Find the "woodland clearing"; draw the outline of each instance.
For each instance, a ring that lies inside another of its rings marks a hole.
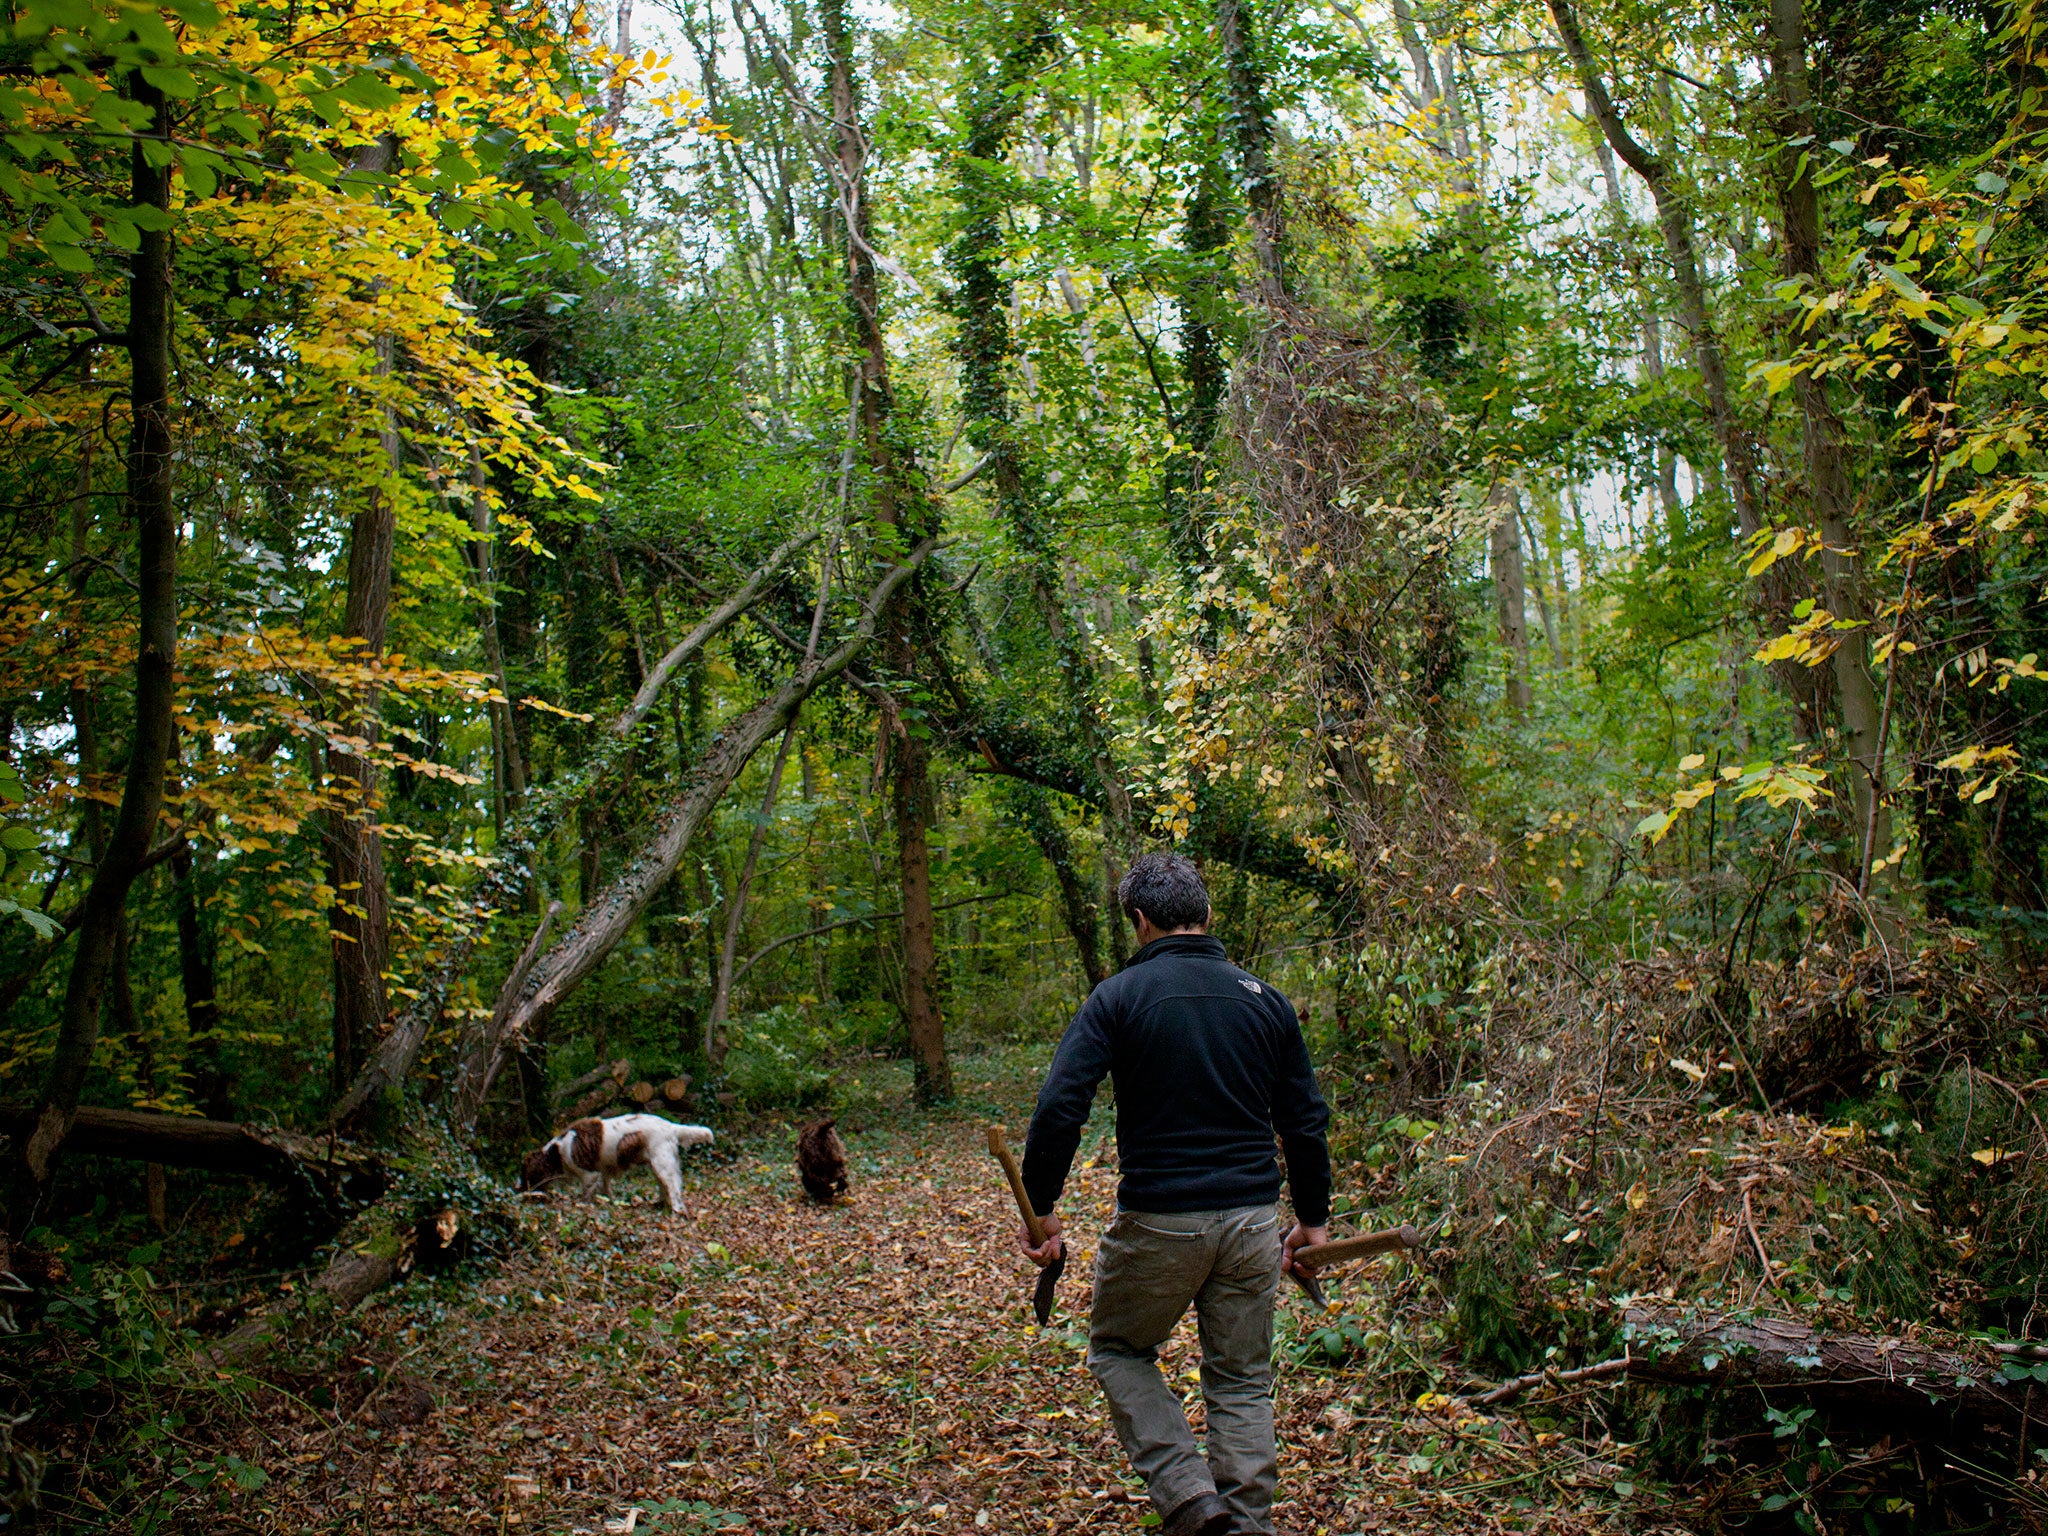
[[[1280,1342],[1291,1536],[1496,1529],[1762,1536],[2048,1535],[2048,510],[2048,0],[1725,0],[1682,8],[1622,0],[882,0],[18,0],[0,28],[0,1127],[0,1523],[131,1536],[177,1531],[1107,1529],[1142,1521],[1081,1365],[1072,1318],[1035,1333],[981,1121],[1023,1126],[1030,1084],[1082,1000],[1131,958],[1135,861],[1169,848],[1201,866],[1210,931],[1236,964],[1291,999],[1335,1120],[1339,1232],[1415,1226],[1418,1253],[1339,1280],[1340,1310],[1312,1318],[1290,1292]],[[710,1123],[720,1145],[689,1163],[691,1213],[520,1198],[510,1174],[568,1120],[630,1105]],[[791,1137],[830,1110],[855,1153],[849,1205],[799,1203]],[[1071,1227],[1111,1197],[1099,1143]]]

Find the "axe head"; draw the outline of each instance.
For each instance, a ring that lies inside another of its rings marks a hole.
[[[1329,1303],[1318,1278],[1311,1273],[1297,1274],[1291,1276],[1317,1311],[1326,1312],[1329,1308]]]
[[[1059,1255],[1049,1264],[1040,1270],[1033,1296],[1033,1308],[1037,1323],[1041,1328],[1047,1325],[1055,1303],[1057,1285],[1066,1265],[1066,1252],[1063,1244]]]

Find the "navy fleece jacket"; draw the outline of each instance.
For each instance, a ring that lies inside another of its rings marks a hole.
[[[1325,1224],[1329,1209],[1328,1109],[1318,1089],[1295,1012],[1284,995],[1230,963],[1221,941],[1201,934],[1169,934],[1146,945],[1121,972],[1098,985],[1076,1016],[1059,1045],[1030,1124],[1023,1165],[1026,1188],[1036,1211],[1049,1212],[1060,1195],[1098,1086],[1107,1073],[1114,1081],[1121,1180],[1118,1199],[1124,1209],[1159,1213],[1233,1208],[1276,1201],[1282,1184],[1275,1137],[1283,1150],[1296,1218],[1307,1227]]]

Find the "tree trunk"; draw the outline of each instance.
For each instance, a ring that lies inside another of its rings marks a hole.
[[[332,1074],[337,1094],[353,1081],[384,1028],[387,1012],[385,976],[389,961],[389,908],[381,841],[373,825],[378,794],[376,769],[364,756],[329,746],[329,778],[338,803],[329,809],[322,828],[335,900],[329,912],[333,969]],[[385,491],[377,488],[351,522],[343,635],[363,641],[354,654],[367,660],[380,656],[385,647],[390,609],[396,511]],[[352,701],[352,732],[373,745],[379,734],[379,692],[372,684]],[[387,411],[380,434],[390,472],[395,476],[402,466],[397,430]],[[379,372],[389,372],[394,352],[389,338],[378,339]]]
[[[1644,380],[1654,386],[1662,384],[1664,366],[1661,322],[1651,305],[1651,296],[1633,255],[1625,257],[1643,312],[1641,327],[1641,367]],[[1684,508],[1676,489],[1676,453],[1668,441],[1660,438],[1656,450],[1656,489],[1673,538],[1684,529]],[[1628,214],[1612,149],[1603,134],[1595,145],[1606,191],[1606,201],[1619,231],[1627,227]]]
[[[487,474],[479,448],[471,446],[471,563],[479,594],[478,625],[485,663],[504,701],[488,704],[493,756],[492,797],[493,820],[497,843],[502,844],[508,817],[517,814],[525,793],[525,767],[514,721],[515,698],[510,686],[499,633]]]
[[[56,1042],[31,1133],[21,1141],[23,1168],[31,1187],[39,1191],[73,1121],[98,1037],[102,1005],[125,916],[126,898],[147,857],[162,804],[168,760],[174,738],[177,540],[171,429],[172,232],[144,230],[131,263],[127,344],[131,362],[131,432],[126,464],[126,512],[136,531],[136,587],[138,622],[134,727],[120,808],[87,892]],[[151,113],[151,127],[131,149],[132,201],[155,208],[168,220],[170,170],[151,163],[144,143],[168,141],[171,123],[162,91],[137,74],[130,85],[137,103]],[[16,1220],[25,1224],[26,1210],[16,1209]]]
[[[222,1121],[231,1118],[230,1084],[221,1056],[214,946],[201,909],[195,860],[190,842],[181,837],[170,855],[179,949],[180,971],[192,1065],[189,1071],[190,1091],[210,1119]]]
[[[1207,456],[1219,425],[1229,375],[1217,329],[1222,316],[1222,270],[1230,246],[1230,231],[1224,213],[1225,173],[1212,155],[1204,155],[1184,211],[1182,245],[1188,258],[1178,299],[1180,358],[1184,387],[1182,404],[1167,422],[1183,444],[1166,479],[1168,533],[1185,583],[1191,587],[1207,562],[1211,523],[1205,498]]]
[[[893,406],[886,343],[881,327],[879,286],[870,237],[866,172],[867,150],[845,0],[827,0],[819,12],[828,55],[838,201],[847,267],[847,304],[857,350],[856,421],[864,458],[872,475],[874,516],[879,523],[913,534],[926,533],[930,510],[915,484],[915,467],[903,461],[889,438]],[[891,794],[896,823],[900,889],[904,912],[904,1004],[907,1030],[917,1066],[918,1094],[926,1102],[950,1096],[951,1084],[938,998],[927,828],[931,799],[926,748],[916,733],[906,730],[891,755]],[[911,638],[911,593],[899,585],[885,618],[884,669],[895,678],[912,677],[916,658]]]
[[[1753,451],[1728,396],[1723,347],[1710,315],[1695,242],[1690,201],[1668,165],[1633,137],[1612,101],[1582,33],[1571,0],[1550,0],[1550,8],[1559,36],[1576,69],[1596,122],[1614,152],[1639,175],[1652,192],[1667,253],[1672,261],[1682,320],[1692,337],[1696,364],[1701,374],[1710,422],[1722,449],[1738,523],[1746,536],[1761,528],[1764,521],[1756,489]]]
[[[1814,515],[1825,544],[1822,559],[1829,612],[1856,627],[1838,635],[1832,663],[1845,743],[1851,762],[1846,772],[1853,823],[1848,841],[1857,854],[1858,881],[1878,849],[1890,846],[1889,822],[1879,782],[1881,707],[1870,671],[1865,609],[1845,552],[1854,545],[1849,520],[1853,508],[1843,423],[1830,401],[1827,382],[1804,369],[1794,373],[1793,389],[1802,413],[1804,466]],[[1779,197],[1784,268],[1789,278],[1822,289],[1821,218],[1811,151],[1817,133],[1808,82],[1802,0],[1772,0],[1772,65],[1781,100],[1783,139]]]
[[[1520,530],[1520,499],[1512,486],[1502,481],[1488,499],[1495,515],[1490,544],[1497,626],[1508,669],[1506,693],[1512,718],[1525,719],[1532,706],[1526,622],[1526,574]]]
[[[1074,862],[1070,840],[1046,792],[1036,786],[1016,784],[1009,803],[1053,871],[1061,896],[1063,915],[1090,991],[1109,974],[1102,962],[1099,939],[1101,913]]]
[[[78,783],[82,798],[81,825],[89,858],[96,865],[104,855],[105,833],[103,810],[95,796],[103,769],[97,732],[97,701],[93,690],[82,682],[75,682],[70,691],[70,712],[73,720],[78,768]],[[93,437],[90,432],[82,435],[78,487],[71,506],[71,588],[82,614],[88,588],[90,543]]]
[[[1538,539],[1534,522],[1524,510],[1519,517],[1525,555],[1533,553],[1535,580],[1526,584],[1528,592],[1535,598],[1552,668],[1561,672],[1566,665],[1557,613],[1564,608],[1566,599],[1561,564],[1555,560],[1556,532],[1553,519],[1545,539]],[[1555,588],[1554,602],[1550,590],[1554,581]],[[1529,564],[1525,557],[1525,582]]]
[[[1649,186],[1657,211],[1659,227],[1673,269],[1681,319],[1691,336],[1695,364],[1700,374],[1709,421],[1719,445],[1740,535],[1747,539],[1763,529],[1766,523],[1757,490],[1753,449],[1728,394],[1724,349],[1710,313],[1695,242],[1691,201],[1664,160],[1650,153],[1631,133],[1618,113],[1583,36],[1571,0],[1547,0],[1559,37],[1574,65],[1599,128],[1613,151]],[[1818,740],[1824,723],[1825,697],[1819,680],[1800,663],[1790,660],[1773,664],[1772,670],[1794,704],[1795,730],[1802,740]],[[1776,621],[1785,622],[1797,599],[1788,584],[1789,572],[1780,564],[1767,570],[1761,583],[1765,610]]]
[[[1111,755],[1099,693],[1099,678],[1083,635],[1060,591],[1054,543],[1047,526],[1048,500],[1044,480],[1016,433],[1006,377],[1015,360],[1009,316],[1014,288],[1003,268],[1007,195],[999,168],[1008,155],[1031,76],[1059,40],[1042,14],[1031,10],[1020,15],[1002,58],[975,84],[968,108],[968,130],[958,161],[958,197],[964,211],[963,227],[947,252],[947,264],[958,280],[953,306],[959,321],[955,347],[962,369],[962,401],[969,441],[983,452],[983,473],[994,493],[998,511],[1027,560],[1033,599],[1047,628],[1081,745],[1094,769],[1111,824],[1112,841],[1128,850],[1134,841],[1129,797]]]
[[[952,1097],[952,1082],[939,997],[935,917],[933,912],[928,837],[932,809],[927,746],[921,735],[898,722],[892,754],[891,800],[897,836],[900,893],[904,914],[902,925],[903,1004],[914,1069],[916,1095],[921,1103],[935,1103]]]
[[[705,1024],[703,1045],[705,1057],[715,1071],[723,1062],[726,1046],[723,1030],[729,1011],[737,945],[755,872],[775,808],[794,735],[794,719],[784,733],[768,777],[760,811],[751,830],[745,859],[730,895],[713,995]]]

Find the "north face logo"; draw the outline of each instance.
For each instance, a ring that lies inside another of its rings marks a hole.
[[[1252,979],[1240,977],[1238,978],[1239,984],[1254,994],[1261,994],[1263,989],[1260,983]]]

